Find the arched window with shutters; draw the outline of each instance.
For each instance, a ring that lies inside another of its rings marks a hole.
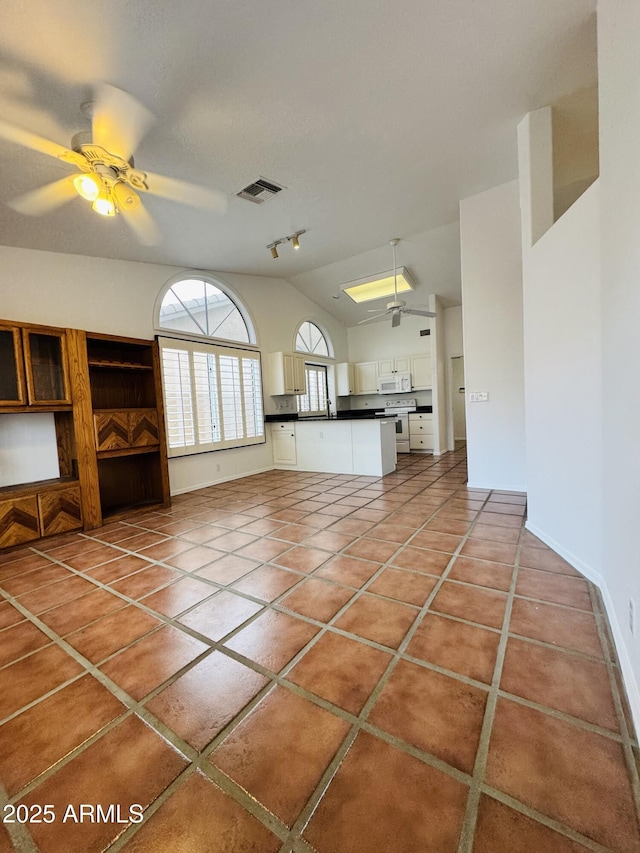
[[[255,343],[254,327],[246,311],[222,283],[200,276],[185,276],[168,283],[159,295],[156,328],[168,336],[159,339],[164,392],[169,456],[178,456],[265,442],[260,360],[259,352],[249,347]]]

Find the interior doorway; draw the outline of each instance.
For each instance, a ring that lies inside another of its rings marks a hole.
[[[453,433],[454,441],[466,441],[466,416],[465,397],[464,356],[451,357],[451,381],[452,415]]]

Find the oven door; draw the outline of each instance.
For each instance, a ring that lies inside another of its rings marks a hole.
[[[395,428],[396,434],[396,443],[403,441],[409,441],[409,417],[407,413],[396,414]]]

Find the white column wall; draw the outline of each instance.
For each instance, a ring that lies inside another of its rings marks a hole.
[[[520,491],[526,491],[526,476],[521,253],[521,240],[518,183],[513,181],[462,201],[460,207],[464,350],[465,365],[468,466],[470,486]],[[489,396],[488,402],[468,403],[471,391],[487,391]]]
[[[602,461],[601,304],[599,234],[599,187],[596,181],[532,247],[523,249],[525,366],[526,370],[526,421],[528,488],[528,527],[591,579],[601,584],[602,518]]]
[[[598,11],[601,218],[603,294],[602,311],[603,355],[603,453],[606,462],[603,475],[604,531],[602,574],[605,580],[605,596],[637,728],[640,732],[640,555],[637,542],[638,520],[640,516],[640,358],[638,352],[640,301],[640,90],[638,84],[638,34],[640,30],[640,4],[634,0],[599,0]],[[635,634],[630,631],[629,601],[635,602]]]

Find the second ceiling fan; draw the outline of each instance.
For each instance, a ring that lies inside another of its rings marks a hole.
[[[408,307],[404,301],[398,299],[397,275],[396,252],[396,247],[399,242],[398,237],[388,241],[392,247],[393,257],[394,295],[394,300],[388,303],[386,309],[381,312],[376,309],[369,309],[369,313],[373,313],[375,315],[358,322],[361,324],[371,322],[390,313],[392,321],[391,323],[392,327],[396,327],[400,325],[402,314],[417,315],[427,317],[436,317],[435,313],[425,309]]]

